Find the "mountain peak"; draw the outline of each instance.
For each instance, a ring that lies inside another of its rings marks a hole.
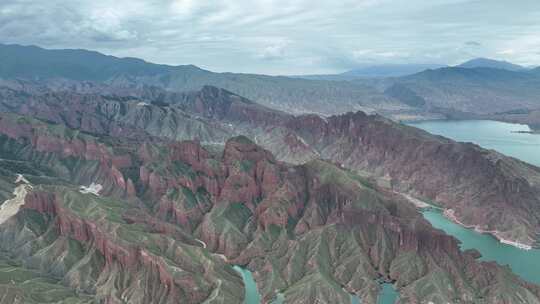
[[[458,65],[458,67],[467,68],[480,68],[478,67],[490,68],[501,69],[513,71],[520,71],[526,69],[522,66],[518,65],[502,60],[498,60],[486,58],[483,58],[475,58]]]

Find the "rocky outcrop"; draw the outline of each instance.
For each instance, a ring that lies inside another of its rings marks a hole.
[[[98,301],[108,303],[175,303],[179,298],[188,303],[200,303],[214,294],[219,294],[222,302],[240,302],[243,294],[233,292],[241,287],[241,282],[230,268],[220,259],[206,256],[198,244],[190,237],[184,235],[173,227],[156,232],[156,226],[150,226],[139,221],[136,227],[117,219],[122,215],[115,212],[126,212],[131,206],[126,202],[118,202],[112,204],[126,204],[126,207],[112,207],[111,203],[96,196],[77,194],[68,189],[47,187],[42,190],[37,190],[28,196],[22,212],[10,222],[2,226],[2,249],[17,253],[28,268],[39,264],[42,272],[52,272],[55,276],[64,278],[65,283],[71,287],[94,295]],[[45,219],[43,230],[32,230],[33,235],[29,235],[24,229],[33,225],[27,215],[33,212],[40,215],[33,215],[33,220],[40,218]],[[67,240],[80,249],[74,251],[60,245]],[[39,242],[46,234],[48,239]],[[14,242],[4,243],[11,238]],[[44,263],[44,259],[49,260],[49,264]],[[183,243],[187,239],[190,243]]]
[[[243,134],[269,150],[280,160],[299,164],[318,158],[327,159],[375,179],[381,184],[452,210],[460,222],[483,231],[497,231],[499,237],[528,245],[536,244],[540,223],[540,196],[539,169],[519,161],[473,145],[453,142],[385,119],[379,116],[370,116],[360,112],[324,118],[314,115],[294,116],[266,108],[227,91],[207,86],[198,92],[186,93],[170,93],[155,89],[137,90],[139,100],[146,100],[146,104],[142,106],[131,97],[105,97],[93,95],[81,95],[76,98],[68,98],[61,92],[33,94],[29,101],[9,102],[12,111],[27,113],[93,133],[110,135],[121,134],[131,138],[145,138],[145,132],[161,137],[176,139],[199,139],[205,142],[222,143],[230,136]],[[65,120],[68,112],[80,113],[78,119]],[[84,124],[71,123],[92,118],[100,123]],[[4,128],[6,133],[19,132],[8,127]],[[87,112],[79,110],[84,107],[97,110]],[[96,128],[92,125],[116,126],[107,128]],[[161,102],[160,106],[152,104],[152,100]],[[18,98],[12,92],[8,98]],[[67,105],[58,103],[58,100],[66,101]],[[53,146],[61,143],[49,143]],[[29,92],[39,91],[25,89]]]
[[[475,226],[482,230],[497,230],[506,238],[529,244],[535,243],[540,226],[540,182],[540,169],[509,157],[504,156],[493,151],[488,151],[469,143],[457,143],[441,137],[437,137],[411,127],[397,124],[378,116],[369,116],[362,113],[350,113],[325,120],[314,117],[300,117],[288,125],[320,152],[321,157],[331,159],[359,172],[365,172],[398,191],[409,193],[453,210],[459,220],[467,225]]]
[[[2,243],[28,267],[34,267],[63,279],[78,277],[71,286],[112,301],[168,303],[180,295],[195,303],[209,299],[239,302],[239,278],[225,263],[244,265],[252,270],[265,301],[272,299],[279,290],[288,303],[302,303],[307,299],[349,303],[349,293],[355,293],[366,302],[372,302],[378,293],[377,278],[396,283],[405,303],[439,302],[492,303],[494,298],[499,303],[538,303],[539,288],[523,282],[508,270],[493,263],[478,262],[476,252],[461,252],[456,240],[431,227],[412,206],[401,198],[376,186],[356,173],[364,171],[375,177],[385,177],[393,188],[427,197],[431,186],[442,187],[437,178],[468,195],[473,187],[488,187],[484,180],[491,177],[497,182],[493,188],[525,195],[529,193],[523,173],[535,168],[507,158],[494,160],[492,154],[471,145],[459,144],[373,116],[357,113],[325,119],[315,116],[292,117],[279,127],[287,130],[332,162],[315,160],[299,165],[288,165],[277,160],[272,154],[244,136],[234,137],[227,142],[222,152],[207,150],[196,141],[172,142],[151,137],[120,138],[85,134],[65,127],[10,114],[1,114],[2,154],[18,162],[34,164],[54,177],[30,193],[25,210],[0,227]],[[79,193],[79,181],[85,179],[105,186],[99,196]],[[472,173],[482,167],[488,173],[465,185],[468,176],[458,175],[453,166]],[[441,161],[432,165],[440,170],[429,179],[414,172],[430,173],[423,168],[430,161]],[[452,195],[443,188],[437,195],[450,201]],[[65,245],[71,239],[79,250]],[[403,156],[411,161],[404,164]]]

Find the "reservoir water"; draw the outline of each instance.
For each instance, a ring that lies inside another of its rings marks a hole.
[[[518,133],[519,132],[527,132],[531,130],[527,125],[515,124],[494,121],[482,120],[469,120],[467,121],[430,121],[411,123],[408,125],[423,129],[433,134],[441,135],[454,140],[464,142],[471,142],[488,149],[492,149],[509,156],[514,157],[540,167],[540,134]]]
[[[423,213],[424,217],[435,227],[444,231],[448,234],[453,236],[462,242],[461,247],[464,250],[474,248],[478,250],[482,255],[481,260],[488,261],[495,261],[502,265],[509,265],[513,272],[530,282],[540,284],[540,250],[536,249],[528,250],[524,250],[508,245],[501,243],[491,235],[478,233],[471,229],[468,229],[449,220],[438,210],[425,210]]]
[[[383,283],[381,292],[379,295],[378,299],[377,304],[394,304],[398,298],[399,294],[392,284],[388,283]]]
[[[258,304],[261,302],[261,298],[257,288],[257,286],[250,271],[244,268],[237,266],[232,266],[241,276],[244,282],[245,288],[245,299],[244,304]]]
[[[244,268],[235,265],[233,268],[235,270],[240,274],[244,282],[245,288],[245,299],[244,304],[261,304],[261,297],[258,291],[258,289],[251,272]],[[384,283],[380,285],[382,288],[381,293],[379,296],[377,304],[394,304],[400,294],[395,290],[393,285],[388,283]],[[280,293],[277,297],[271,304],[285,304],[284,295]],[[356,295],[351,295],[351,304],[361,304],[360,300]]]
[[[475,121],[431,121],[409,124],[425,130],[433,134],[441,135],[458,141],[475,143],[485,148],[493,149],[499,152],[522,160],[540,167],[540,134],[515,133],[521,131],[530,131],[528,126],[491,121],[473,120]],[[423,215],[433,226],[442,230],[460,240],[462,249],[476,248],[482,255],[482,260],[489,261],[495,261],[502,265],[509,265],[513,272],[530,282],[540,284],[540,250],[536,249],[526,251],[501,243],[491,235],[481,234],[471,229],[465,228],[449,220],[438,210],[424,210]]]

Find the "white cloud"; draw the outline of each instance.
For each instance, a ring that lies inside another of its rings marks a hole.
[[[417,0],[259,0],[255,1],[229,0],[1,0],[0,5],[0,41],[11,43],[34,44],[56,48],[89,48],[120,56],[134,56],[157,62],[173,64],[193,64],[219,71],[232,71],[280,74],[321,73],[344,70],[363,63],[420,63],[435,60],[439,63],[452,63],[475,56],[501,57],[527,64],[539,63],[537,51],[540,47],[539,36],[540,3],[536,0],[524,0],[509,6],[500,1],[435,0],[431,1]],[[513,53],[500,53],[512,49]]]
[[[497,54],[502,55],[513,55],[517,52],[513,49],[506,49],[504,50],[498,51]]]

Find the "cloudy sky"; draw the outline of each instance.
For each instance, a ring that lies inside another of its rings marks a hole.
[[[0,43],[33,44],[48,48],[80,48],[91,49],[117,56],[139,57],[152,62],[172,64],[194,64],[210,70],[275,74],[305,74],[338,72],[368,64],[391,63],[433,63],[454,64],[478,56],[507,60],[524,65],[540,65],[540,0],[374,0],[112,0],[0,0]]]

